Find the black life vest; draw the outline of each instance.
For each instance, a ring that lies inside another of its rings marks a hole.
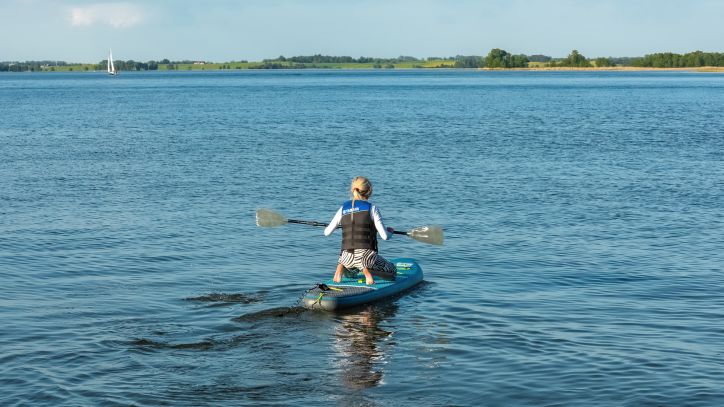
[[[366,201],[358,200],[354,200],[354,207],[351,200],[346,202],[342,205],[342,217],[341,221],[342,231],[342,250],[365,249],[371,249],[377,251],[377,232],[372,215],[372,204]]]

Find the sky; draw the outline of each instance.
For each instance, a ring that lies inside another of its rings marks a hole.
[[[724,0],[358,0],[132,0],[110,1],[88,0],[0,0],[0,61],[53,60],[96,63],[106,58],[109,48],[113,48],[114,59],[143,61],[164,59],[177,60],[189,59],[220,62],[315,54],[384,57],[405,55],[419,57],[466,55],[486,55],[491,48],[501,48],[513,53],[540,54],[563,58],[575,48],[588,58],[603,56],[637,56],[657,52],[724,51]]]

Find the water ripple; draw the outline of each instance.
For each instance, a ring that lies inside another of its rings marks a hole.
[[[667,405],[716,406],[724,404],[721,336],[724,332],[723,192],[724,77],[686,73],[547,73],[407,70],[403,72],[360,71],[258,72],[130,72],[111,80],[103,74],[0,74],[2,185],[0,192],[0,323],[0,405],[536,405]],[[333,275],[339,249],[339,234],[325,239],[320,228],[290,225],[274,229],[255,228],[254,210],[271,206],[293,218],[328,221],[347,194],[349,180],[361,172],[373,179],[376,202],[388,224],[403,230],[426,224],[444,224],[447,241],[443,247],[426,246],[400,235],[379,245],[385,257],[417,257],[427,278],[419,288],[385,302],[338,313],[309,312],[296,305],[305,289]],[[360,151],[375,151],[359,164],[349,159]]]

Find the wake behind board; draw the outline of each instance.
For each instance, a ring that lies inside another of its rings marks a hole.
[[[354,276],[344,276],[339,284],[330,279],[309,290],[303,298],[303,305],[307,308],[312,309],[333,310],[345,308],[372,302],[398,294],[420,283],[423,279],[423,272],[416,260],[409,258],[399,258],[390,260],[397,267],[397,275],[395,281],[387,281],[375,276],[375,284],[369,286],[365,284],[365,276],[360,272]]]

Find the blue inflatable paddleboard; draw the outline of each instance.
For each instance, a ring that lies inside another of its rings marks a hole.
[[[415,259],[407,258],[399,258],[389,260],[397,267],[397,275],[395,281],[387,281],[375,276],[375,285],[366,285],[364,275],[360,272],[354,276],[345,275],[340,283],[336,283],[331,279],[308,290],[302,300],[305,307],[310,309],[335,310],[359,305],[372,302],[398,294],[413,287],[423,281],[423,272]]]

